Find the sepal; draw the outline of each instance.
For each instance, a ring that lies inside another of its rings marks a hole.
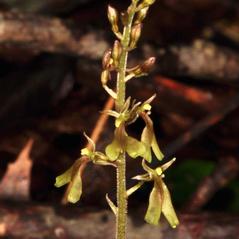
[[[78,159],[73,165],[73,166],[69,168],[66,172],[57,177],[56,178],[55,186],[58,187],[64,186],[65,184],[70,183],[70,186],[67,193],[67,200],[72,203],[75,203],[80,200],[80,199],[82,192],[82,183],[80,165],[81,167],[81,159]]]
[[[179,221],[175,212],[174,208],[172,204],[170,193],[165,183],[162,181],[163,197],[162,211],[164,215],[168,221],[170,225],[174,228],[179,224]]]
[[[149,203],[145,216],[145,221],[150,224],[154,225],[158,225],[162,210],[162,203],[163,199],[162,197],[162,193],[160,193],[159,188],[156,186],[154,186],[150,194],[149,199]]]
[[[111,144],[110,144],[106,147],[105,152],[110,161],[114,161],[117,160],[118,156],[119,157],[121,150],[121,148],[117,140],[115,139],[114,139]]]
[[[78,169],[74,176],[72,182],[71,187],[67,196],[67,200],[72,203],[75,203],[79,201],[82,194],[82,181],[80,169],[79,171]]]
[[[144,183],[145,182],[140,182],[138,183],[129,189],[127,191],[127,197],[128,197],[140,188]]]
[[[118,210],[118,209],[108,196],[108,194],[106,194],[106,200],[111,209],[115,215],[116,216],[117,216]]]
[[[56,180],[54,185],[56,186],[54,187],[58,187],[58,188],[67,184],[71,181],[72,175],[73,167],[72,165],[69,169],[62,174],[56,177]]]
[[[155,136],[154,130],[153,123],[148,114],[147,114],[143,112],[140,115],[143,119],[145,122],[146,126],[143,131],[141,137],[141,141],[145,143],[146,144],[148,148],[152,147],[152,149],[155,155],[158,160],[162,160],[164,156],[159,147]],[[148,158],[144,158],[149,162],[151,162],[151,159],[149,153],[145,156]]]
[[[142,158],[145,154],[146,148],[144,144],[136,139],[132,137],[128,136],[127,135],[126,150],[126,151],[131,158],[135,158],[141,156]]]

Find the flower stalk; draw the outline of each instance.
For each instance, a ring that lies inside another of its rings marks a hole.
[[[126,71],[128,54],[130,41],[130,37],[132,29],[132,24],[136,10],[137,4],[138,1],[134,1],[128,10],[128,21],[124,27],[123,36],[121,41],[122,47],[122,52],[119,58],[119,62],[117,78],[117,98],[115,102],[116,104],[116,111],[119,112],[121,111],[124,104],[125,104],[126,86],[125,77],[126,79]],[[117,202],[118,212],[116,216],[116,239],[126,239],[127,209],[127,202],[126,179],[126,155],[125,151],[122,151],[119,157],[119,161],[117,167]]]
[[[127,215],[127,205],[128,197],[137,190],[145,183],[150,181],[154,181],[154,186],[149,197],[149,203],[144,220],[150,224],[158,225],[162,213],[174,229],[179,222],[176,214],[172,205],[170,193],[164,181],[164,171],[176,160],[174,159],[154,169],[149,166],[153,157],[160,161],[162,160],[164,156],[159,147],[156,138],[152,121],[150,117],[151,103],[157,95],[154,95],[142,103],[131,99],[131,97],[126,98],[126,85],[129,80],[148,74],[155,62],[155,57],[151,57],[147,59],[142,63],[131,68],[127,68],[127,63],[128,53],[136,47],[142,31],[142,22],[146,15],[150,6],[156,1],[154,0],[131,0],[131,3],[126,12],[121,13],[121,21],[123,28],[123,33],[120,32],[119,18],[117,10],[110,6],[108,8],[108,17],[113,32],[117,38],[114,43],[113,48],[105,52],[102,61],[102,69],[101,80],[102,86],[105,90],[115,101],[115,110],[107,110],[103,112],[115,118],[115,126],[114,137],[111,143],[107,145],[104,152],[97,151],[94,141],[85,134],[88,143],[88,147],[82,149],[80,158],[75,162],[71,168],[61,175],[57,177],[55,185],[59,187],[69,183],[69,185],[66,197],[70,202],[75,203],[80,200],[82,192],[82,177],[83,171],[87,163],[91,162],[95,164],[112,166],[116,168],[117,184],[117,199],[116,206],[106,194],[106,200],[116,217],[116,239],[126,239]],[[126,155],[133,159],[140,157],[142,158],[142,168],[147,172],[142,175],[136,175],[133,179],[139,182],[131,188],[127,190],[126,185]],[[140,140],[128,135],[127,130],[127,126],[135,122],[140,117],[145,123],[145,127],[142,132]],[[117,72],[116,90],[107,86],[111,78],[111,71]]]

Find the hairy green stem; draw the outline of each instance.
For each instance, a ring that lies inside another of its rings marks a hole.
[[[118,209],[116,221],[116,239],[124,239],[126,238],[127,210],[127,206],[126,187],[126,166],[125,153],[122,153],[120,157],[120,163],[118,164],[117,171],[117,203]]]
[[[116,239],[126,239],[127,210],[127,206],[126,183],[126,155],[124,150],[120,155],[117,170],[117,201],[118,211],[116,221]],[[121,42],[123,50],[119,60],[119,68],[117,78],[117,89],[116,110],[120,112],[125,102],[126,86],[125,80],[127,63],[128,51],[130,40],[130,36],[132,24],[136,9],[137,3],[139,1],[134,1],[131,6],[129,10],[128,20],[128,24],[124,28],[123,37]]]
[[[125,101],[126,87],[125,81],[126,69],[127,65],[128,51],[130,40],[130,36],[132,25],[132,24],[136,9],[136,6],[138,1],[133,1],[135,2],[131,5],[130,10],[128,17],[128,23],[124,28],[123,37],[121,42],[123,50],[119,60],[119,65],[118,69],[119,69],[117,77],[117,92],[116,107],[117,111],[120,111],[123,106]]]

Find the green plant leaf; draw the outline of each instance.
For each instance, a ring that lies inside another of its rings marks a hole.
[[[149,202],[148,208],[145,217],[145,221],[150,224],[154,225],[158,225],[162,209],[162,197],[159,190],[155,185],[150,193]]]
[[[144,144],[136,139],[132,137],[129,137],[129,136],[125,139],[127,140],[126,147],[126,151],[129,155],[130,157],[135,158],[139,156],[142,156],[142,158],[145,154],[146,148]]]
[[[162,211],[164,215],[168,221],[170,225],[174,228],[179,224],[179,221],[176,214],[172,204],[170,193],[165,183],[161,180],[163,193],[163,198]]]
[[[106,147],[105,152],[110,161],[114,161],[118,159],[116,158],[118,158],[121,151],[121,148],[118,142],[116,141],[118,140],[113,140],[113,142]]]
[[[59,187],[63,186],[71,181],[72,176],[73,166],[71,167],[66,171],[62,174],[56,177],[55,186],[55,187]]]
[[[162,160],[164,156],[159,147],[156,139],[155,135],[153,134],[151,146],[152,146],[152,149],[154,153],[158,160]]]
[[[80,200],[80,199],[82,192],[82,184],[81,173],[79,169],[75,174],[73,180],[72,179],[72,184],[69,192],[67,198],[68,201],[72,203],[75,203]]]

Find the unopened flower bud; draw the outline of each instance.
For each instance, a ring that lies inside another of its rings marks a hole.
[[[116,33],[120,32],[119,31],[118,26],[118,15],[117,10],[109,5],[108,6],[108,18],[112,26],[112,30]]]
[[[103,56],[102,61],[102,65],[103,69],[108,69],[110,67],[112,59],[111,60],[111,56],[112,52],[110,48],[109,50],[106,51]]]
[[[128,22],[128,14],[126,10],[125,12],[121,12],[120,18],[123,25],[126,26]]]
[[[144,3],[148,5],[152,5],[156,0],[144,0]]]
[[[156,0],[145,0],[138,6],[137,10],[140,11],[140,10],[153,4]]]
[[[137,14],[136,20],[135,23],[137,24],[142,22],[146,16],[148,11],[149,7],[145,7],[141,9]]]
[[[122,48],[121,44],[117,39],[114,43],[112,54],[113,61],[115,66],[117,66],[117,65],[119,61],[120,56],[122,52]]]
[[[102,85],[106,85],[108,81],[110,78],[110,72],[108,70],[104,70],[103,72],[102,70],[101,77],[101,81]]]
[[[141,34],[142,24],[138,23],[140,24],[137,24],[132,27],[131,36],[130,48],[132,48],[136,47],[136,45]]]
[[[151,57],[145,61],[141,66],[141,68],[144,73],[148,73],[153,67],[155,63],[156,58],[155,57]]]
[[[135,68],[134,69],[132,72],[133,73],[135,77],[139,77],[143,75],[143,72],[141,66],[140,65]]]
[[[151,57],[144,62],[144,63],[139,65],[135,67],[129,71],[129,74],[133,74],[135,77],[139,77],[147,74],[152,68],[155,62],[156,58],[155,57]]]

